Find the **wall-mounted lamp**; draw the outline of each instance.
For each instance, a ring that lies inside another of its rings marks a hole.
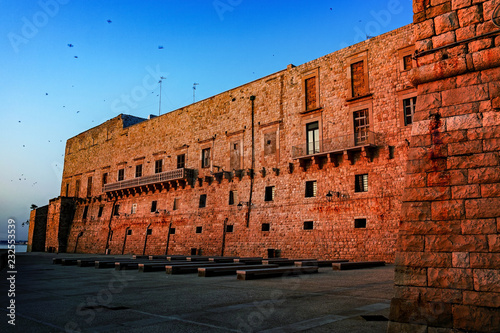
[[[340,196],[340,192],[336,192],[330,191],[326,194],[327,201],[330,203],[335,195],[338,199]]]
[[[248,203],[250,202],[248,202],[240,201],[237,206],[240,211],[244,205],[247,206],[253,205]]]

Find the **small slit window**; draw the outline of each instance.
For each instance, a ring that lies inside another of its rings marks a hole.
[[[233,232],[233,225],[227,225],[226,228],[226,232],[230,233]]]
[[[176,230],[176,228],[170,228],[169,231],[170,234],[175,234]]]
[[[207,196],[206,194],[202,194],[201,196],[200,194],[199,203],[199,208],[203,208],[206,207],[206,202]]]
[[[147,229],[147,235],[152,235],[152,229]]]
[[[261,230],[264,231],[270,231],[270,224],[268,223],[262,223]]]
[[[152,201],[151,206],[151,212],[156,212],[157,210],[157,201]]]
[[[127,230],[127,235],[132,235],[132,230],[130,229]]]
[[[306,230],[312,230],[313,228],[313,221],[305,221],[303,225],[303,229]]]
[[[354,227],[357,228],[366,228],[366,218],[358,218],[354,220]]]
[[[202,226],[198,226],[197,228],[196,226],[196,233],[202,233]]]

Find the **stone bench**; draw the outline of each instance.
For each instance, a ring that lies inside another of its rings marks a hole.
[[[138,269],[139,265],[139,264],[146,263],[146,261],[142,260],[138,260],[136,261],[116,261],[115,264],[115,270],[125,270]],[[169,263],[166,261],[161,262],[165,265]]]
[[[78,261],[77,265],[80,267],[94,267],[95,265],[95,261],[98,260],[103,260],[103,258],[86,258],[84,259],[78,259]],[[115,260],[114,257],[107,257],[106,260]]]
[[[227,263],[233,263],[235,259],[237,259],[240,257],[210,257],[209,260],[209,262]]]
[[[95,262],[94,266],[99,269],[104,268],[115,268],[116,261],[117,263],[118,261],[116,259],[110,260],[109,259],[103,260],[99,260],[98,258]],[[130,262],[133,263],[137,261],[135,260],[129,259],[131,260],[124,260],[119,262]]]
[[[347,262],[350,260],[339,259],[337,260],[322,260],[302,261],[295,261],[294,265],[297,267],[312,266],[325,267],[329,267],[334,263],[338,263]]]
[[[333,270],[342,270],[361,269],[382,266],[386,265],[384,261],[366,261],[362,262],[351,262],[333,263],[332,266]]]
[[[133,254],[132,259],[149,259],[150,256],[148,255],[134,255]]]
[[[236,274],[237,270],[249,269],[248,265],[239,265],[235,266],[224,266],[206,267],[198,268],[198,277],[207,277],[227,275],[231,275]],[[251,265],[252,269],[265,268],[276,268],[280,266],[273,264],[275,265]]]
[[[206,262],[208,263],[199,263],[191,265],[166,265],[165,268],[167,274],[181,274],[196,273],[198,272],[198,268],[207,267],[214,266],[212,267],[223,266],[227,267],[232,266],[241,266],[241,264],[231,263],[224,264],[218,263],[210,263]]]
[[[197,264],[194,262],[182,261],[178,261],[170,262],[172,261],[168,261],[166,262],[148,262],[140,263],[138,266],[138,271],[141,272],[148,272],[165,271],[165,267],[166,265],[175,266],[189,265],[191,266]],[[208,262],[203,262],[198,264],[199,265],[205,264],[204,265],[208,264]],[[212,263],[210,264],[214,265],[217,263]]]
[[[306,267],[284,267],[272,268],[254,269],[240,270],[236,271],[238,280],[246,280],[262,278],[279,277],[285,275],[293,275],[314,273],[318,272],[318,266],[308,266]]]
[[[316,259],[296,259],[278,258],[274,258],[270,259],[266,259],[262,261],[262,264],[277,264],[280,266],[290,266],[294,265],[295,262],[302,261],[313,261]]]
[[[254,264],[262,264],[262,262],[263,258],[259,257],[248,257],[244,258],[240,258],[234,259],[234,262],[237,263]]]
[[[189,256],[185,258],[187,259],[185,260],[190,261],[209,261],[210,257],[208,256]]]

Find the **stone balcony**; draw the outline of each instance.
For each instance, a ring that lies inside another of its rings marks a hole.
[[[115,196],[133,193],[166,188],[181,186],[183,187],[187,184],[191,184],[194,178],[195,169],[180,168],[177,169],[155,174],[117,182],[104,185],[102,191],[110,196]]]

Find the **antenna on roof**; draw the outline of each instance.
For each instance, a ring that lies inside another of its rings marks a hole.
[[[161,76],[159,82],[158,82],[160,85],[159,103],[159,117],[161,113],[161,102],[162,86],[162,80],[166,79],[165,77]]]
[[[199,83],[193,83],[193,103],[195,103],[195,97],[196,85],[199,85]]]

